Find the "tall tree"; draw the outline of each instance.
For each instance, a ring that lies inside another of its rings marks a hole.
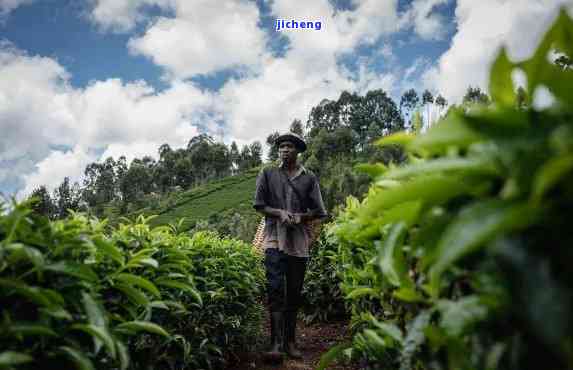
[[[248,145],[244,145],[241,150],[240,154],[239,165],[239,171],[243,171],[249,169],[249,168],[251,161],[251,156],[250,149]]]
[[[429,127],[431,123],[431,116],[430,118],[432,105],[434,102],[434,98],[432,94],[429,90],[426,89],[423,93],[422,96],[422,103],[426,108],[426,115],[427,127]]]
[[[490,100],[489,96],[485,93],[478,87],[475,87],[469,86],[462,100],[464,104],[468,105],[469,104],[489,104]]]
[[[400,109],[403,118],[405,122],[407,122],[408,129],[412,129],[412,116],[415,109],[417,108],[420,101],[419,97],[417,93],[414,89],[410,89],[405,92],[402,96],[400,100]]]
[[[260,142],[259,141],[255,141],[249,146],[250,152],[250,161],[249,168],[252,168],[258,166],[262,163],[262,146]]]
[[[442,116],[442,114],[444,110],[448,104],[447,100],[440,94],[436,97],[435,102],[435,104],[438,106],[439,110],[439,116]]]
[[[277,160],[278,158],[278,149],[276,145],[276,140],[280,134],[279,132],[274,132],[269,135],[268,135],[266,139],[266,143],[268,147],[268,160],[273,162]]]
[[[229,153],[233,174],[239,168],[240,154],[238,148],[238,147],[235,141],[234,140],[231,144]]]
[[[65,177],[62,183],[55,189],[53,198],[56,206],[54,214],[56,218],[62,219],[67,217],[69,209],[75,211],[79,210],[80,198],[79,188],[79,184],[70,185],[70,181],[69,177]]]
[[[302,122],[298,119],[296,119],[291,123],[290,128],[290,132],[292,132],[302,137],[304,137],[304,132]]]
[[[36,213],[52,219],[54,218],[56,210],[56,206],[53,201],[52,198],[44,185],[42,185],[31,192],[30,198],[35,198],[36,201],[33,204],[31,208]]]

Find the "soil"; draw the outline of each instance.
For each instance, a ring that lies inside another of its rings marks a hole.
[[[332,347],[349,339],[349,333],[347,329],[348,322],[323,323],[307,325],[299,319],[297,326],[297,347],[303,352],[303,359],[299,360],[291,359],[286,357],[282,364],[273,365],[266,362],[260,353],[269,342],[269,337],[268,319],[265,328],[265,336],[260,342],[264,343],[263,348],[257,353],[250,353],[242,354],[236,362],[228,366],[226,370],[249,370],[253,369],[260,370],[313,370],[317,368],[321,356],[325,353]],[[356,370],[360,368],[356,365],[346,365],[338,362],[337,364],[329,366],[328,370]]]

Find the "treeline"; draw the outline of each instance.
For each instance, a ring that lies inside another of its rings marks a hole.
[[[256,141],[249,145],[244,145],[240,151],[236,143],[232,142],[230,146],[217,142],[209,135],[202,134],[190,139],[186,148],[173,149],[167,144],[161,145],[158,150],[159,158],[157,160],[150,156],[135,159],[128,165],[124,155],[116,160],[110,156],[102,162],[91,163],[85,168],[82,186],[77,183],[71,184],[69,178],[65,178],[63,182],[50,194],[45,186],[40,186],[30,194],[40,200],[35,206],[35,210],[54,219],[66,217],[68,209],[85,211],[89,210],[98,217],[102,215],[104,206],[114,202],[119,206],[121,213],[125,213],[145,195],[153,194],[159,195],[175,191],[186,190],[213,180],[236,174],[260,165],[262,161],[262,144]]]
[[[118,159],[110,157],[101,162],[90,163],[85,169],[82,184],[72,183],[67,177],[51,194],[44,185],[39,187],[30,195],[40,199],[34,206],[36,211],[53,219],[65,218],[69,210],[82,211],[101,217],[106,217],[105,209],[111,205],[118,209],[120,214],[127,214],[144,206],[149,197],[159,197],[175,191],[183,191],[228,176],[238,174],[262,164],[263,145],[257,141],[239,148],[235,142],[228,146],[215,140],[207,134],[201,134],[190,139],[186,147],[175,149],[164,143],[158,149],[158,159],[148,156],[134,159],[128,164],[124,155]],[[353,164],[366,161],[373,162],[377,161],[401,163],[406,157],[400,147],[377,148],[371,144],[375,139],[400,130],[420,130],[424,125],[428,126],[442,114],[447,106],[447,102],[439,93],[435,96],[427,90],[420,94],[412,88],[403,94],[398,105],[384,90],[371,90],[363,96],[344,91],[337,100],[324,100],[312,108],[305,124],[296,118],[290,126],[290,130],[304,137],[308,143],[308,149],[301,158],[307,168],[315,172],[321,180],[325,200],[330,207],[342,203],[348,195],[360,196],[366,191],[369,180],[365,174],[356,174],[352,169]],[[469,88],[463,102],[488,100],[488,96],[478,88]],[[267,137],[266,144],[269,148],[268,161],[276,161],[278,154],[273,141],[279,133],[275,132]]]

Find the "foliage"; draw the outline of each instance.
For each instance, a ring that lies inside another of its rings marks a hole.
[[[305,276],[305,281],[302,294],[304,298],[302,309],[304,313],[303,318],[306,323],[334,320],[345,318],[348,316],[340,286],[340,279],[338,273],[338,244],[334,242],[331,235],[323,232],[315,242],[315,244],[312,248],[310,258]]]
[[[2,310],[0,321],[0,368],[37,369],[75,368],[80,369],[154,369],[213,368],[220,367],[229,352],[245,348],[252,337],[257,335],[261,319],[262,272],[260,259],[248,244],[218,237],[208,233],[199,233],[190,237],[169,226],[150,228],[145,217],[139,217],[135,224],[122,224],[110,233],[105,232],[106,222],[73,213],[67,220],[52,221],[31,211],[27,203],[15,204],[10,212],[0,212],[0,306]]]
[[[490,80],[491,105],[485,107],[454,111],[423,135],[400,134],[380,140],[378,144],[399,143],[406,146],[411,160],[407,166],[390,168],[380,165],[371,168],[376,177],[364,201],[349,197],[345,212],[339,216],[331,230],[340,244],[339,264],[342,290],[351,309],[354,338],[350,345],[336,348],[329,355],[329,360],[337,355],[361,359],[372,369],[530,369],[545,368],[573,369],[573,291],[571,287],[573,235],[568,226],[573,208],[573,72],[553,64],[548,57],[554,48],[573,56],[573,23],[564,9],[530,59],[516,63],[510,61],[502,49],[492,68]],[[539,86],[547,88],[556,100],[551,108],[537,111],[532,103]],[[510,74],[517,69],[522,70],[527,78],[527,87],[519,99],[526,101],[520,105]],[[471,95],[483,101],[483,92]]]

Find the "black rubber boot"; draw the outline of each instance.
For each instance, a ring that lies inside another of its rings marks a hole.
[[[278,311],[276,312],[271,312],[270,315],[271,342],[268,351],[264,353],[264,356],[267,361],[274,363],[278,363],[282,362],[283,358],[282,348],[284,340],[284,316],[283,312]]]
[[[298,359],[302,359],[302,353],[296,346],[296,341],[295,339],[296,335],[297,313],[296,311],[289,311],[285,313],[285,344],[284,349],[287,354],[292,358]]]

